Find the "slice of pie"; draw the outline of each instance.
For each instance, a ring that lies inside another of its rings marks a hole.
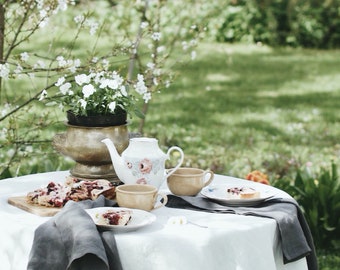
[[[36,204],[43,206],[52,207],[62,207],[68,200],[68,195],[70,191],[70,187],[64,186],[58,183],[50,182],[46,187],[37,189],[27,194],[27,200],[29,203]]]
[[[115,188],[112,183],[107,180],[103,179],[94,180],[92,181],[88,180],[84,180],[72,177],[68,177],[65,184],[71,187],[71,191],[69,195],[69,198],[74,201],[79,201],[87,199],[91,199],[93,200],[97,199],[100,195],[104,195],[107,199],[111,199],[115,198]]]
[[[228,199],[246,199],[259,198],[260,196],[260,192],[255,190],[255,189],[248,187],[235,187],[231,188],[228,188],[227,191],[227,195]]]
[[[76,201],[80,201],[89,199],[96,200],[100,195],[104,195],[107,199],[111,199],[115,198],[115,188],[112,183],[107,180],[101,179],[90,181],[92,180],[85,180],[72,177],[67,177],[65,184],[56,183],[52,181],[45,187],[40,188],[30,192],[27,195],[27,202],[33,204],[50,207],[61,207],[65,205],[67,201],[71,200]]]
[[[98,218],[97,223],[99,225],[117,225],[126,226],[131,219],[132,213],[132,211],[128,210],[107,210],[106,212],[98,214],[95,216]]]

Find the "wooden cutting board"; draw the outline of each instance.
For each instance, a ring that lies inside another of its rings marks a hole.
[[[18,196],[16,197],[12,197],[8,198],[8,203],[14,206],[31,213],[39,216],[48,217],[53,216],[61,210],[63,208],[58,208],[46,207],[38,205],[31,204],[26,201],[26,196]]]

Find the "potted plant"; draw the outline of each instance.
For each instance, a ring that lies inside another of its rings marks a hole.
[[[55,85],[59,91],[53,99],[58,103],[61,108],[67,112],[68,123],[66,124],[67,128],[66,133],[56,134],[53,139],[53,145],[56,150],[64,155],[69,157],[76,162],[75,166],[71,170],[71,174],[76,177],[90,179],[95,179],[102,178],[114,181],[118,180],[115,172],[106,146],[101,142],[104,138],[108,138],[112,140],[121,154],[129,144],[129,135],[127,127],[127,115],[135,115],[143,117],[136,104],[139,98],[143,98],[146,103],[151,97],[146,86],[142,75],[138,75],[135,82],[129,82],[125,80],[115,71],[100,71],[77,74],[70,77],[64,77],[59,78]]]
[[[55,85],[60,89],[54,99],[62,108],[67,110],[68,123],[72,125],[93,126],[113,126],[126,124],[127,115],[136,115],[143,118],[143,115],[137,107],[136,103],[139,97],[143,98],[145,102],[148,102],[151,96],[147,89],[142,75],[138,75],[135,83],[126,81],[115,71],[99,71],[79,74],[67,78],[63,77],[59,78]]]

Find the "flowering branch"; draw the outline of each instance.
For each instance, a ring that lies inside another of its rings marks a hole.
[[[133,43],[132,50],[129,63],[128,74],[128,80],[131,80],[132,78],[135,65],[135,62],[138,56],[138,51],[141,40],[142,39],[143,29],[142,25],[145,20],[146,16],[146,12],[148,8],[149,4],[149,0],[145,0],[145,5],[143,9],[142,10],[141,18],[139,26],[137,35],[136,36],[135,42]]]
[[[0,144],[3,148],[0,154],[0,166],[15,163],[21,164],[28,145],[33,145],[35,141],[41,141],[42,128],[54,124],[60,118],[60,111],[47,107],[43,110],[35,108],[44,104],[35,101],[41,100],[50,105],[53,101],[69,99],[68,103],[61,104],[64,108],[72,106],[87,114],[89,109],[99,112],[93,102],[100,103],[96,98],[96,94],[106,90],[110,93],[103,97],[106,112],[112,112],[117,107],[125,107],[134,113],[142,100],[142,111],[147,114],[152,95],[168,88],[173,78],[173,68],[176,62],[182,63],[186,52],[192,60],[201,28],[193,29],[194,21],[201,21],[202,17],[194,16],[183,1],[144,0],[128,1],[118,1],[115,5],[98,8],[83,9],[84,5],[102,5],[107,1],[81,1],[75,9],[69,9],[75,4],[75,0],[57,0],[41,1],[36,0],[10,1],[6,0],[0,3],[0,100],[1,104],[0,119],[2,129],[0,129]],[[62,12],[67,14],[66,20],[58,20],[46,30],[45,26]],[[93,74],[105,74],[96,82],[77,83],[76,76],[92,80],[99,77]],[[207,5],[205,0],[191,2],[192,7],[198,6],[198,11],[202,10],[200,4]],[[126,71],[124,83],[119,83],[121,77],[112,78],[114,70],[119,77]],[[182,48],[179,59],[172,58],[172,52]],[[143,132],[145,120],[141,119],[139,130]],[[38,154],[41,150],[37,147],[33,150]],[[13,153],[12,148],[14,144],[18,147]],[[11,162],[3,162],[7,156]],[[78,91],[80,95],[70,95]],[[51,111],[54,117],[48,117]],[[35,46],[30,49],[32,42]],[[79,15],[80,10],[85,11]],[[74,18],[71,23],[69,18]],[[55,39],[59,34],[59,40]]]

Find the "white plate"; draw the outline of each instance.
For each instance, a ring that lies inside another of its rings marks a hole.
[[[111,230],[117,232],[125,232],[134,231],[148,225],[152,223],[156,220],[156,216],[146,211],[135,209],[116,207],[97,207],[99,208],[86,209],[86,212],[90,215],[97,227],[103,230]],[[127,225],[123,226],[124,225],[103,225],[97,224],[98,217],[97,219],[98,214],[102,214],[108,210],[128,210],[132,211],[131,218]]]
[[[269,190],[264,188],[260,189],[250,185],[248,186],[246,185],[242,186],[222,184],[220,185],[214,185],[208,186],[202,189],[201,194],[206,197],[212,200],[219,202],[219,203],[228,205],[233,206],[253,206],[258,204],[274,196],[274,194]],[[241,188],[244,187],[250,187],[260,192],[260,197],[258,198],[241,199],[235,198],[228,198],[227,193],[227,189],[229,188],[233,188],[235,187]]]

